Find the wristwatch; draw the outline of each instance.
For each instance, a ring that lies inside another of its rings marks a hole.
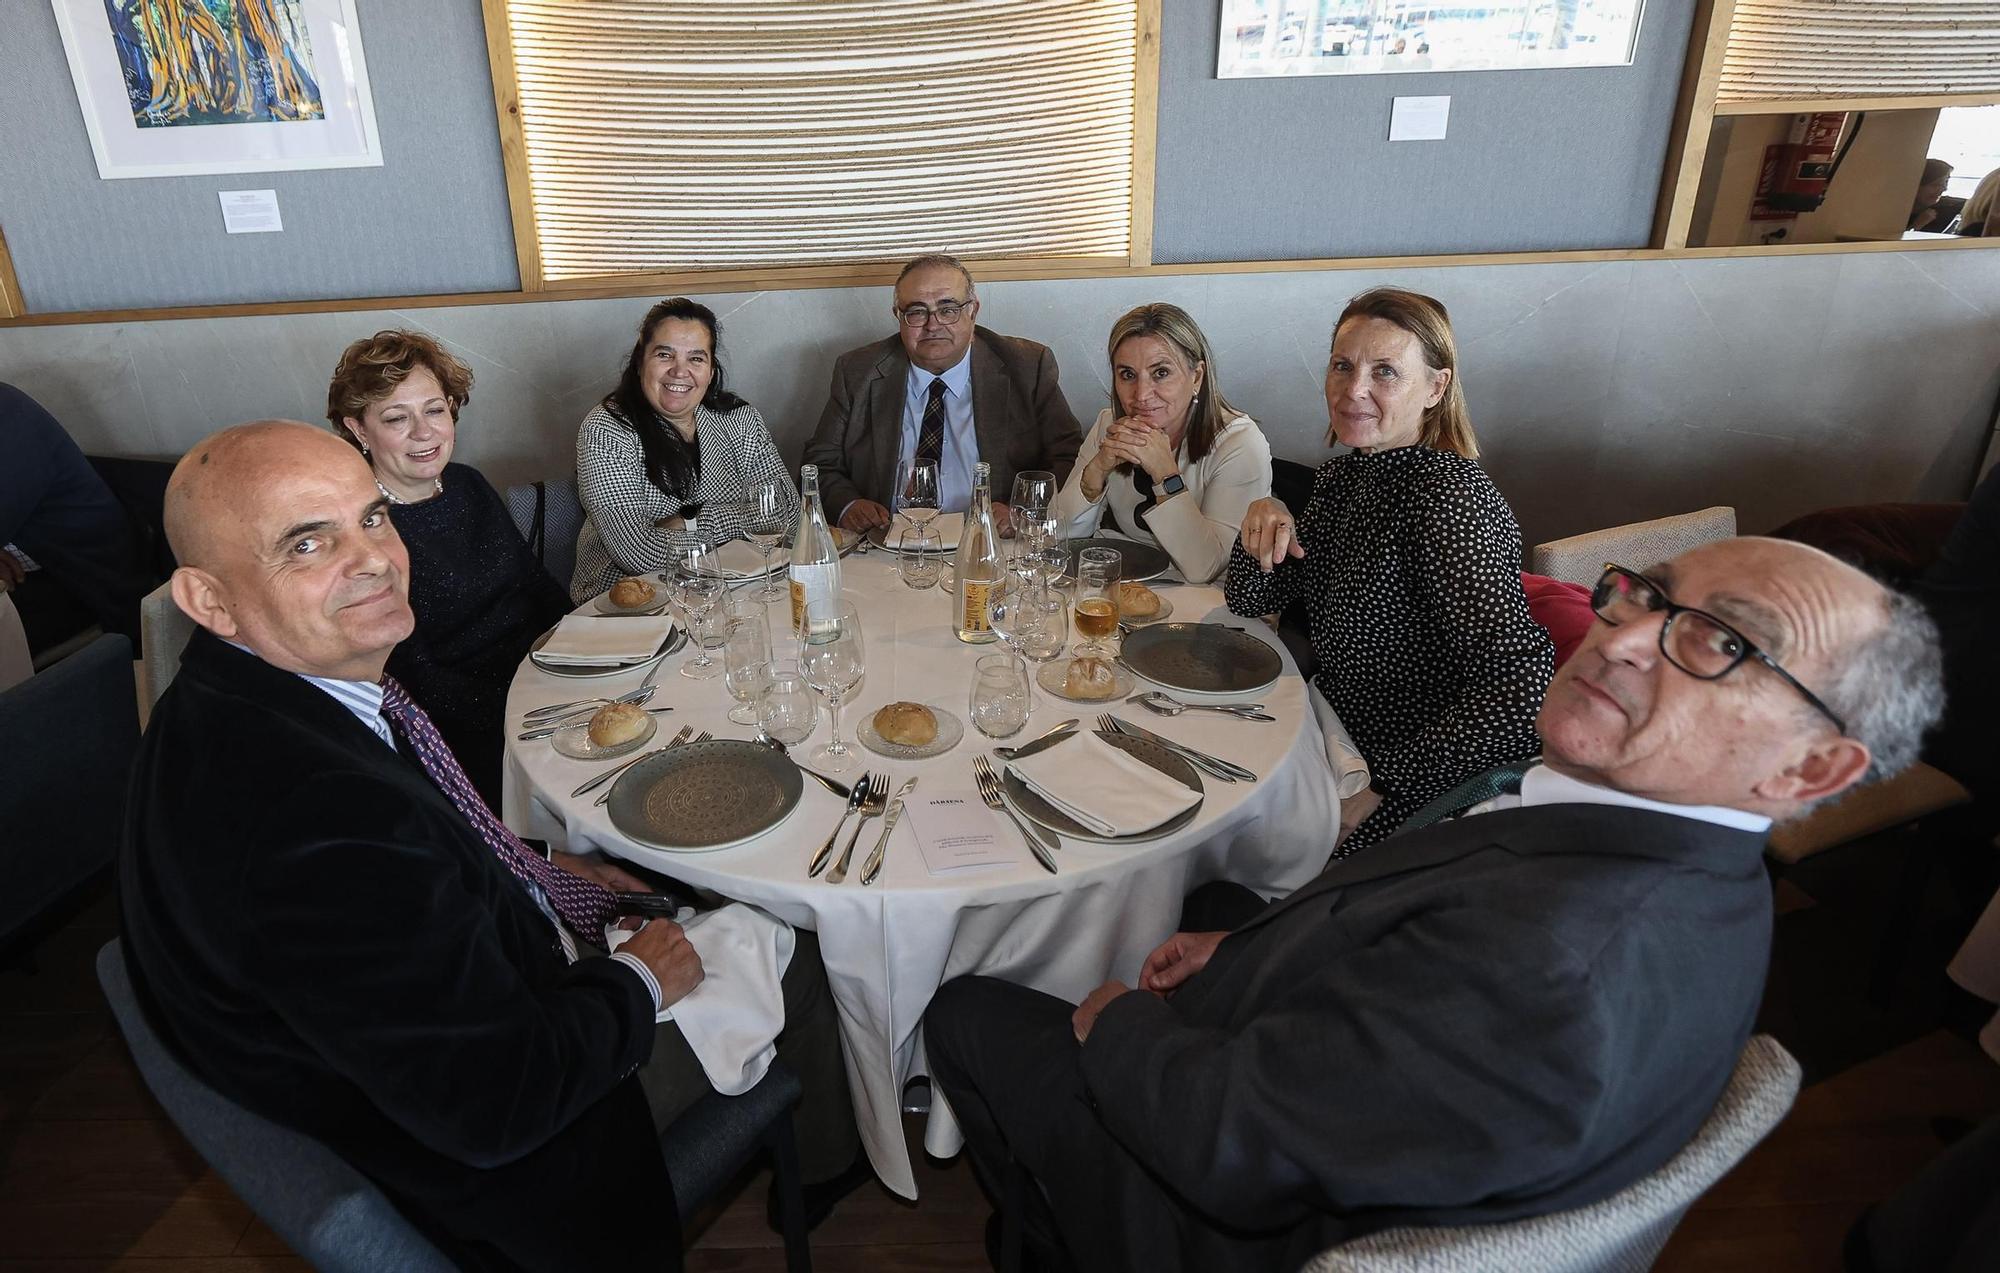
[[[1168,496],[1179,495],[1185,491],[1186,485],[1179,472],[1166,477],[1160,485],[1160,489]]]

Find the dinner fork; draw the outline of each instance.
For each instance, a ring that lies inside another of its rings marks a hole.
[[[603,785],[628,768],[649,756],[659,754],[685,741],[692,731],[692,726],[683,726],[677,735],[667,743],[650,751],[644,752],[639,755],[587,780],[572,792],[572,798],[578,798]]]
[[[886,773],[878,775],[872,774],[867,776],[868,793],[859,810],[860,817],[838,860],[825,878],[829,884],[841,884],[846,877],[854,849],[867,820],[882,814],[888,802],[890,777]]]
[[[710,741],[713,737],[711,732],[705,730],[690,739],[685,736],[688,730],[684,727],[680,734],[665,747],[658,749],[662,752],[682,746]],[[601,807],[607,803],[612,793],[613,788],[607,788],[593,804]]]
[[[643,683],[639,688],[614,698],[592,698],[531,709],[523,714],[524,725],[532,726],[546,723],[551,719],[579,713],[587,710],[594,711],[597,707],[614,703],[642,704],[651,697],[651,686]]]
[[[976,756],[973,761],[974,776],[981,799],[990,808],[1005,814],[1014,824],[1038,862],[1051,874],[1058,873],[1057,865],[1040,840],[1030,833],[1028,826],[1006,803],[1001,793],[999,781],[990,764],[984,756]]]

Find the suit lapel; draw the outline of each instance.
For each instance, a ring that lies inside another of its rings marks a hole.
[[[874,374],[867,387],[869,432],[875,444],[873,459],[874,486],[861,492],[864,497],[882,496],[885,504],[894,507],[894,490],[903,424],[903,412],[910,366],[897,337],[891,337],[890,346],[875,366]]]
[[[1002,363],[989,346],[982,329],[976,329],[971,347],[972,404],[979,457],[991,465],[991,488],[997,501],[1005,502],[1014,475],[1006,465],[1008,435],[1008,400],[1009,381]]]

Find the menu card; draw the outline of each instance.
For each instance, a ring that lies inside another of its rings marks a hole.
[[[973,788],[913,794],[905,800],[905,811],[929,871],[934,875],[1016,864],[1016,857],[1000,848],[998,821]]]

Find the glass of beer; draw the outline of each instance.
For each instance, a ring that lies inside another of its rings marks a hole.
[[[1116,549],[1094,547],[1080,551],[1078,558],[1074,618],[1078,632],[1085,640],[1078,653],[1102,658],[1111,655],[1107,640],[1116,631],[1119,612],[1118,597],[1123,555]]]

